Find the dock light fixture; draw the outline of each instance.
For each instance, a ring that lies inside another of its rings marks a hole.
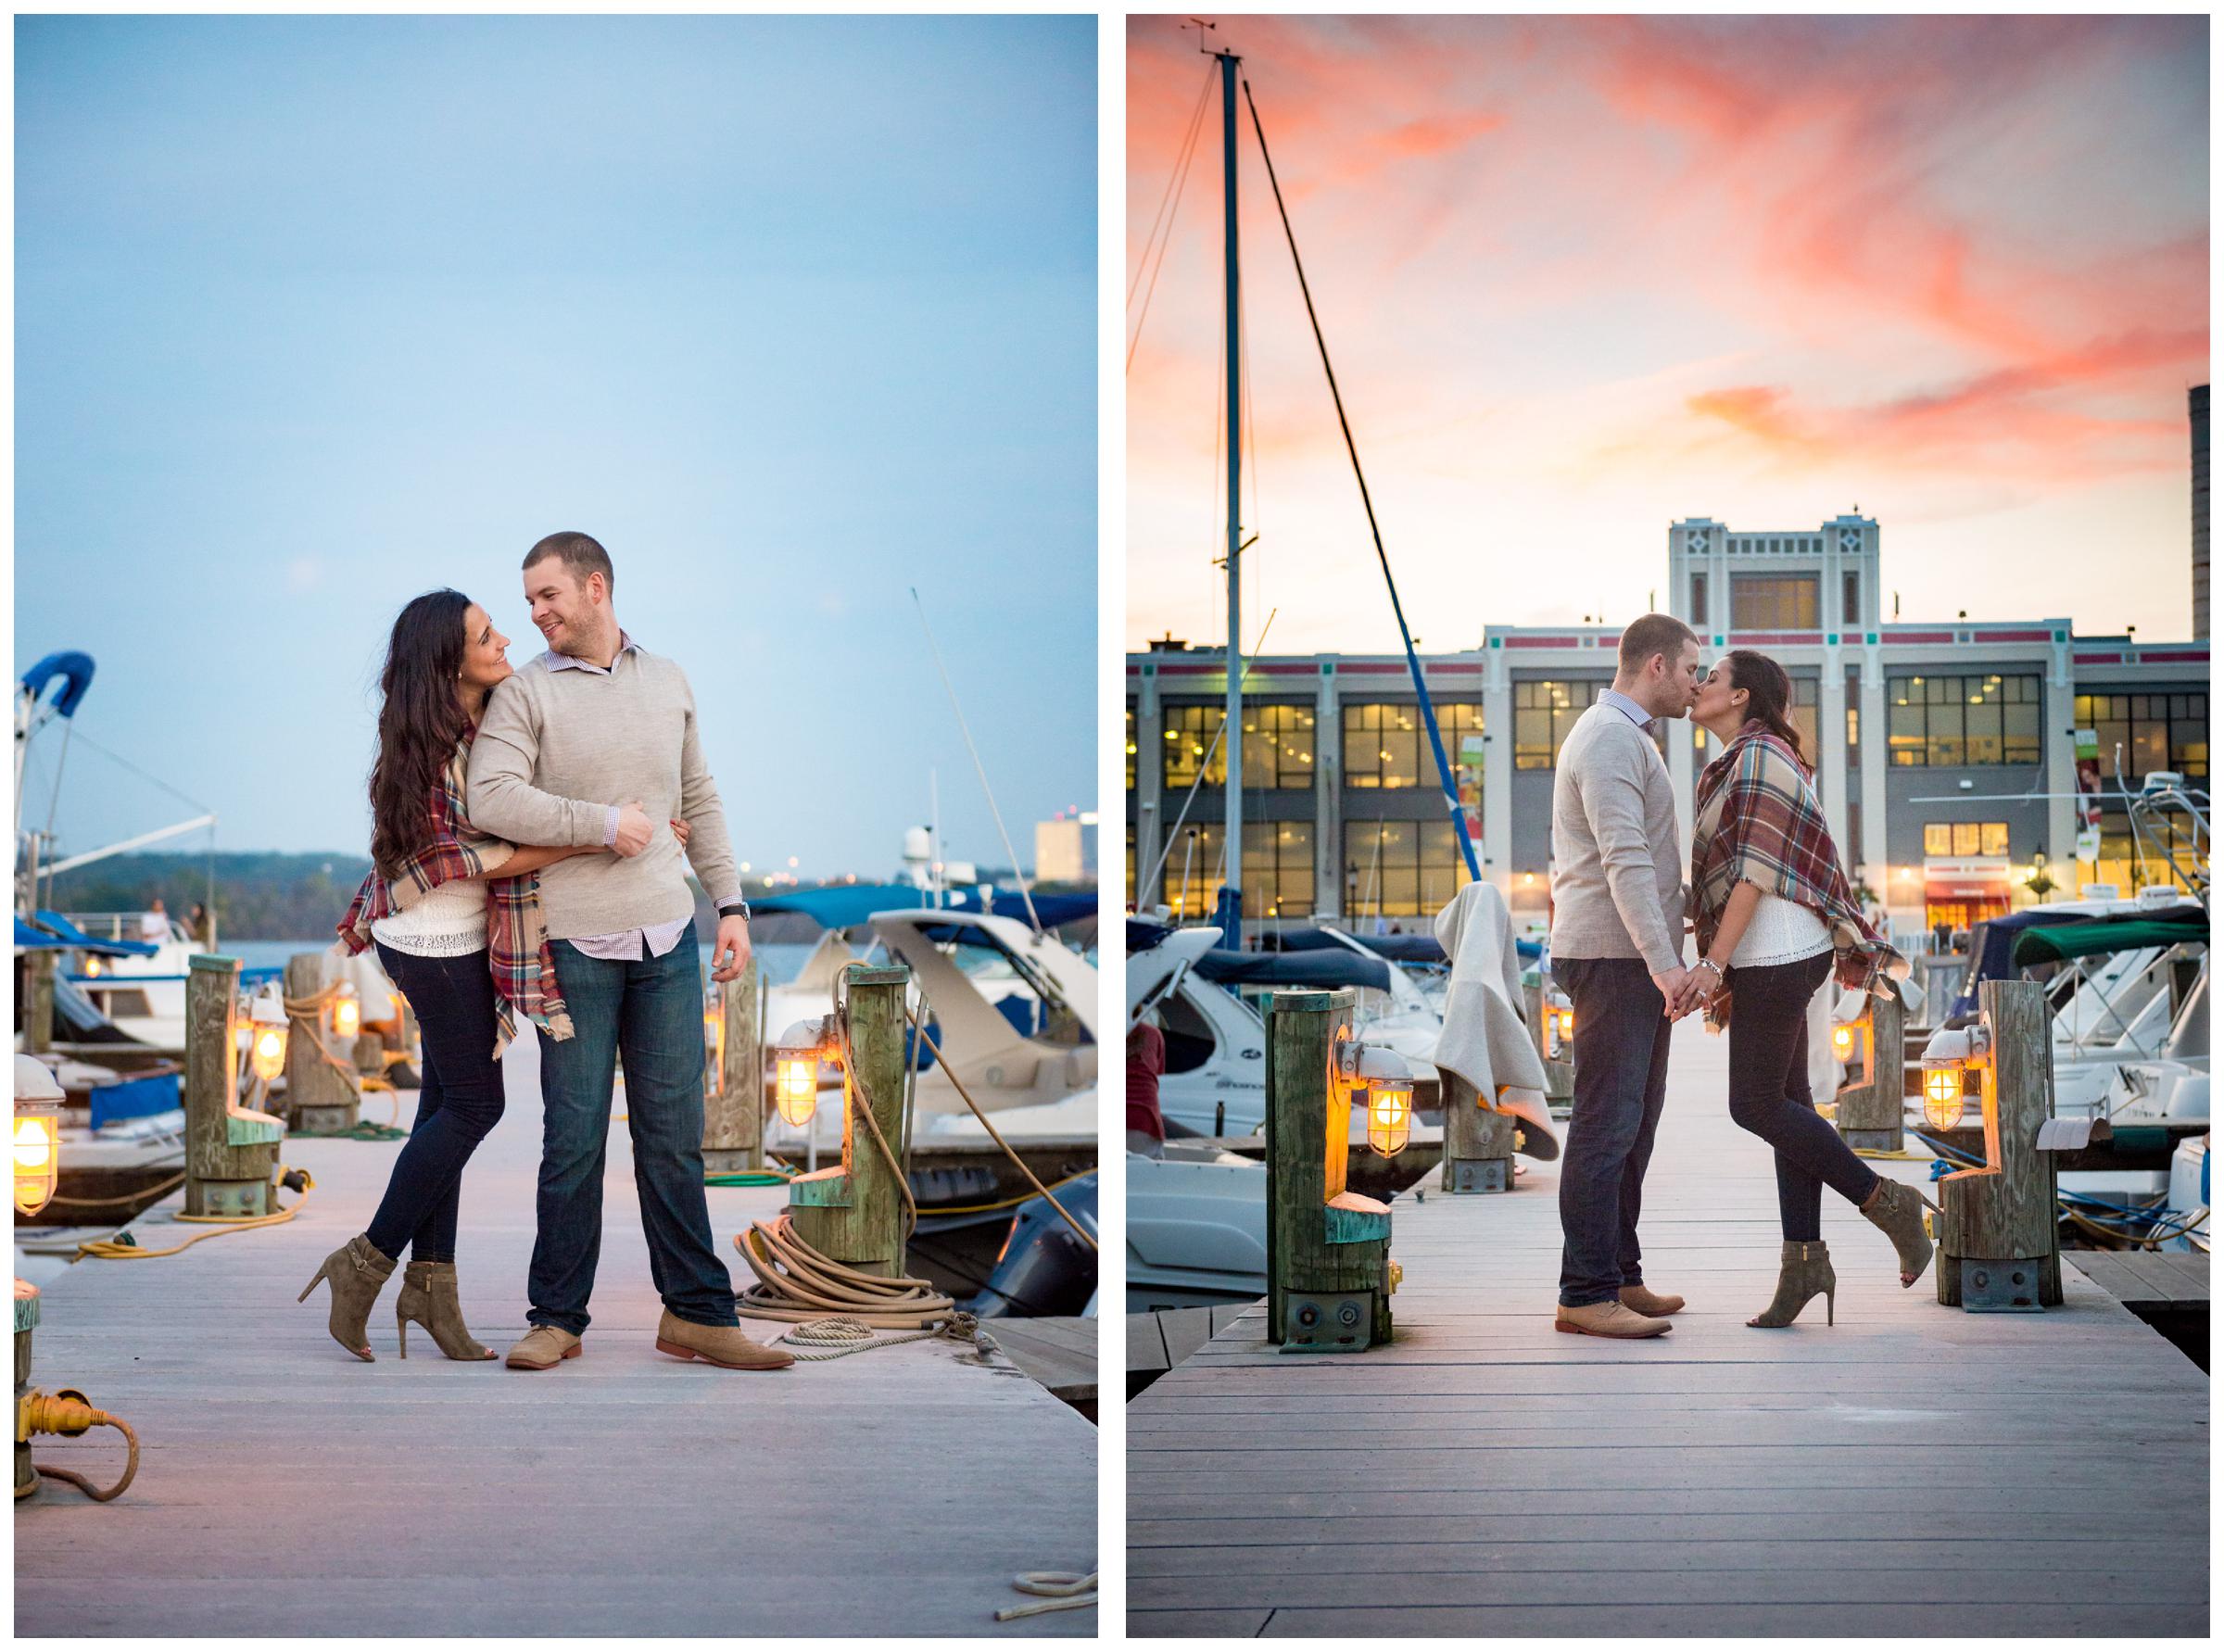
[[[1965,1111],[1965,1069],[1986,1066],[1991,1058],[1990,1028],[1982,1022],[1966,1028],[1940,1029],[1932,1036],[1923,1053],[1925,1118],[1934,1129],[1949,1131],[1960,1123]]]
[[[267,1084],[284,1071],[290,1030],[281,997],[275,990],[267,988],[256,995],[252,1003],[247,1031],[250,1069],[255,1078]]]
[[[1359,1103],[1363,1093],[1369,1147],[1380,1156],[1394,1157],[1409,1144],[1411,1119],[1413,1081],[1409,1065],[1394,1051],[1352,1040],[1344,1041],[1338,1048],[1339,1079],[1353,1103]]]
[[[1839,1023],[1833,1026],[1832,1040],[1833,1053],[1841,1063],[1851,1061],[1856,1043],[1856,1028]]]
[[[339,1040],[352,1042],[360,1034],[361,1022],[360,999],[353,982],[341,982],[329,1007],[329,1021],[334,1035]]]
[[[103,972],[102,960],[96,955],[85,957],[83,974],[89,978],[97,978]]]
[[[11,1131],[14,1165],[14,1204],[19,1215],[34,1216],[56,1195],[58,1173],[58,1114],[65,1093],[52,1070],[29,1055],[18,1054],[15,1063],[15,1094]]]
[[[1545,1059],[1549,1060],[1563,1060],[1572,1049],[1574,1015],[1572,1004],[1565,1003],[1547,1003],[1544,1011],[1546,1040]]]
[[[800,1127],[810,1123],[816,1110],[820,1064],[825,1059],[840,1060],[833,1052],[839,1047],[830,1033],[829,1017],[792,1024],[775,1048],[775,1102],[779,1116],[788,1125]]]

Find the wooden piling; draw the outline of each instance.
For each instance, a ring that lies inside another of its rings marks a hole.
[[[762,1029],[759,1026],[760,968],[753,955],[741,976],[721,987],[725,1042],[717,1065],[715,1085],[710,1082],[712,1067],[706,1063],[705,1124],[702,1149],[706,1172],[713,1174],[763,1168],[763,1114],[764,1089]]]
[[[1266,1107],[1268,1337],[1284,1350],[1356,1351],[1391,1339],[1388,1263],[1389,1207],[1346,1190],[1350,1111],[1335,1075],[1337,1045],[1349,1038],[1354,992],[1282,990],[1267,998]]]
[[[1842,1081],[1836,1095],[1836,1128],[1850,1146],[1863,1150],[1895,1153],[1904,1151],[1904,1010],[1896,990],[1885,997],[1868,995],[1855,1038],[1862,1050],[1863,1069],[1859,1078]]]
[[[1513,1116],[1484,1105],[1475,1088],[1461,1077],[1439,1067],[1439,1094],[1443,1099],[1445,1120],[1439,1188],[1455,1194],[1511,1192],[1516,1122]]]
[[[43,949],[27,952],[28,978],[23,1017],[23,1047],[26,1053],[43,1053],[52,1049],[57,951]]]
[[[849,967],[844,971],[846,1024],[853,1067],[845,1067],[841,1165],[795,1178],[789,1185],[790,1210],[798,1236],[821,1253],[866,1272],[892,1277],[904,1273],[904,1202],[900,1168],[891,1170],[859,1114],[866,1103],[891,1153],[900,1153],[904,1135],[904,996],[910,975],[907,967]]]
[[[1954,1172],[1939,1182],[1937,1294],[1944,1305],[2030,1311],[2062,1304],[2055,1177],[2052,1156],[2037,1147],[2040,1128],[2054,1114],[2051,1022],[2041,984],[2026,980],[1990,980],[1980,983],[1978,1006],[1992,1038],[1990,1060],[1981,1068],[1985,1166]]]
[[[1573,1068],[1572,1049],[1561,1049],[1557,1055],[1551,1053],[1552,1044],[1547,1023],[1547,1008],[1549,999],[1550,975],[1540,972],[1538,981],[1523,986],[1525,1021],[1535,1047],[1545,1070],[1547,1081],[1544,1092],[1548,1106],[1571,1106],[1573,1098]]]
[[[354,1128],[360,1115],[360,1098],[345,1074],[321,1053],[319,1039],[328,1040],[322,1013],[288,1011],[289,1032],[284,1070],[286,1084],[284,1116],[292,1129],[307,1134],[338,1133]],[[284,976],[284,999],[295,1003],[317,998],[324,990],[322,953],[303,953],[289,958]],[[344,1061],[350,1057],[335,1051],[333,1055]]]
[[[238,1105],[236,1034],[239,960],[203,954],[190,959],[186,995],[185,1061],[183,1087],[185,1148],[184,1215],[198,1217],[250,1217],[272,1213],[272,1177],[284,1128],[279,1118]]]

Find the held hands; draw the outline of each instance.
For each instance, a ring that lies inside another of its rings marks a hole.
[[[738,978],[747,967],[752,954],[747,918],[739,913],[720,917],[714,945],[712,981],[722,984]]]
[[[691,834],[691,829],[684,820],[676,818],[667,822],[674,836],[684,852]]]
[[[646,814],[639,801],[625,804],[621,810],[613,848],[619,855],[629,858],[640,854],[648,846],[653,835],[653,824]]]
[[[1671,1020],[1680,1020],[1694,1011],[1702,1009],[1719,994],[1723,986],[1722,978],[1716,968],[1695,966],[1687,971],[1678,996],[1670,1002],[1668,1015]]]

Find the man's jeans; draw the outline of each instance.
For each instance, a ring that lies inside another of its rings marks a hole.
[[[1559,1187],[1564,1253],[1559,1303],[1570,1307],[1615,1301],[1620,1287],[1643,1283],[1636,1231],[1645,1177],[1662,1105],[1672,1028],[1664,1015],[1665,1002],[1641,959],[1552,959],[1551,978],[1568,994],[1573,1012],[1573,1101]]]
[[[637,1188],[654,1283],[666,1307],[681,1318],[704,1325],[738,1324],[730,1277],[714,1248],[705,1198],[701,1153],[703,1053],[701,966],[691,935],[686,935],[665,956],[622,961],[590,958],[563,939],[552,942],[558,977],[575,1032],[560,1042],[541,1032],[544,1148],[537,1194],[537,1234],[529,1274],[529,1321],[584,1334],[600,1248],[604,1168],[617,1055],[623,1051]]]

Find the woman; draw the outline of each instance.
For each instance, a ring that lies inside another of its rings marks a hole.
[[[416,1119],[369,1228],[325,1259],[299,1300],[322,1281],[330,1287],[330,1334],[362,1361],[374,1358],[365,1338],[369,1313],[405,1245],[411,1254],[396,1311],[403,1357],[408,1323],[418,1322],[449,1359],[489,1360],[495,1353],[472,1338],[460,1309],[455,1257],[461,1168],[504,1110],[499,1054],[513,1034],[517,1010],[555,1040],[572,1036],[541,922],[536,873],[554,861],[604,848],[519,847],[474,832],[463,812],[466,759],[489,690],[511,674],[503,637],[482,609],[453,589],[419,596],[396,618],[383,676],[378,753],[371,779],[373,868],[340,927],[340,945],[356,953],[373,944],[387,974],[415,1013],[423,1039],[423,1079]]]
[[[1932,1256],[1917,1191],[1867,1167],[1813,1108],[1808,1080],[1807,1009],[1826,977],[1864,992],[1887,992],[1906,964],[1864,921],[1845,881],[1788,710],[1792,686],[1782,666],[1759,652],[1732,650],[1705,678],[1692,717],[1725,748],[1702,774],[1695,796],[1691,900],[1700,959],[1679,1014],[1704,997],[1711,1025],[1730,1028],[1730,1115],[1775,1149],[1783,1243],[1775,1298],[1750,1326],[1788,1327],[1815,1293],[1826,1296],[1826,1322],[1834,1323],[1835,1276],[1820,1230],[1821,1189],[1826,1183],[1892,1238],[1903,1288],[1918,1280]]]

